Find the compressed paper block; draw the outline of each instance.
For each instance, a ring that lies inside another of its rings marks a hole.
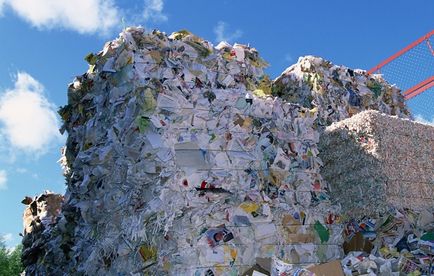
[[[124,29],[118,39],[106,43],[101,53],[87,55],[90,70],[75,79],[68,89],[68,104],[58,111],[64,122],[62,130],[69,133],[61,163],[64,167],[67,185],[62,211],[56,219],[57,223],[24,248],[36,254],[26,266],[27,275],[127,275],[238,275],[254,265],[257,258],[278,258],[296,268],[342,257],[342,225],[337,221],[341,210],[329,200],[328,185],[321,177],[317,146],[320,131],[327,125],[366,109],[376,109],[406,117],[408,113],[398,89],[385,82],[380,75],[370,76],[364,71],[334,65],[323,59],[310,56],[303,58],[274,82],[262,71],[266,64],[254,48],[245,45],[221,43],[216,46],[184,30],[169,36],[156,30],[147,34],[141,27]],[[310,103],[293,97],[293,91],[302,91]]]
[[[399,88],[386,82],[380,74],[367,74],[365,70],[346,68],[348,67],[335,65],[321,57],[309,56],[300,57],[297,63],[289,67],[277,78],[273,81],[272,94],[308,108],[314,107],[318,109],[318,118],[317,122],[319,126],[326,126],[330,124],[350,117],[359,112],[366,110],[377,110],[383,113],[397,116],[403,118],[408,118],[410,114],[405,104],[405,100],[400,92]]]
[[[64,196],[47,191],[42,194],[33,198],[25,197],[22,203],[26,205],[23,216],[23,233],[24,237],[22,241],[23,247],[22,255],[23,265],[28,266],[36,262],[41,252],[41,248],[43,245],[43,232],[49,230],[57,223],[57,218],[61,210],[61,206],[63,202]]]
[[[31,251],[38,243],[38,257],[25,267],[28,274],[56,275],[60,274],[113,275],[137,274],[164,275],[238,275],[256,263],[256,258],[278,257],[296,264],[316,263],[342,256],[341,225],[326,224],[326,218],[340,213],[329,202],[326,184],[318,173],[321,162],[317,157],[319,133],[315,128],[317,112],[271,95],[271,82],[263,72],[264,62],[254,48],[238,44],[213,47],[210,43],[185,31],[168,36],[157,31],[146,33],[140,28],[130,28],[121,33],[120,38],[106,44],[102,52],[87,57],[90,67],[87,73],[77,78],[68,89],[68,104],[60,110],[68,137],[62,161],[68,186],[58,224],[29,247]]]
[[[343,211],[353,215],[367,215],[379,213],[386,210],[391,206],[401,209],[406,208],[418,211],[434,207],[434,127],[409,120],[383,114],[376,111],[364,111],[350,118],[329,126],[321,136],[319,146],[321,159],[324,163],[321,173],[330,184],[332,197],[335,202],[342,204]]]

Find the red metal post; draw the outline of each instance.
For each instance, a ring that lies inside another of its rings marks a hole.
[[[434,86],[434,76],[432,76],[430,77],[424,81],[417,84],[409,89],[403,93],[405,99],[407,100],[418,95],[423,92]]]
[[[395,59],[409,51],[411,49],[418,45],[424,41],[428,39],[433,35],[434,35],[434,30],[423,36],[406,47],[388,58],[376,66],[371,69],[366,73],[371,74],[377,71],[381,68]]]

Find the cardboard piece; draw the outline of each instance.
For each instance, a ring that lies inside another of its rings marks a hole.
[[[263,275],[270,275],[270,273],[261,267],[257,264],[255,264],[255,265],[246,271],[241,275],[246,276]],[[261,274],[258,274],[259,273]]]
[[[271,271],[271,260],[273,259],[269,258],[263,258],[258,257],[256,258],[256,262],[261,268],[265,269],[268,273]]]
[[[256,258],[256,264],[252,267],[246,271],[241,275],[245,276],[253,276],[266,275],[270,275],[271,267],[271,258]]]
[[[373,248],[373,244],[367,239],[364,238],[361,232],[359,232],[355,234],[355,236],[348,242],[344,242],[343,247],[345,255],[352,251],[363,251],[369,254]]]
[[[309,267],[306,269],[312,272],[317,276],[344,276],[340,261],[336,260],[334,261],[322,264],[311,266],[313,267]]]
[[[252,276],[266,276],[269,274],[266,274],[259,272],[255,270],[254,272],[253,270]]]

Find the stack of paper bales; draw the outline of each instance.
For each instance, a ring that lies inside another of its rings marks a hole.
[[[106,44],[100,53],[88,55],[89,71],[77,77],[68,89],[68,104],[59,111],[65,123],[62,130],[69,133],[62,160],[68,185],[61,214],[56,220],[56,226],[44,232],[44,243],[36,260],[26,270],[28,274],[55,275],[67,274],[104,275],[143,275],[238,275],[253,265],[258,257],[273,257],[286,274],[308,265],[342,257],[342,225],[339,220],[340,206],[330,202],[329,187],[320,174],[321,161],[317,149],[320,126],[348,117],[361,110],[374,107],[390,114],[408,115],[399,92],[376,76],[373,85],[365,73],[355,73],[346,68],[333,66],[322,59],[311,57],[302,58],[294,68],[306,68],[294,77],[299,81],[287,82],[288,73],[273,83],[262,71],[266,64],[255,49],[244,45],[221,43],[215,47],[185,30],[168,35],[157,31],[146,33],[140,28],[129,28],[122,32],[119,38]],[[299,98],[294,98],[290,91],[302,91]]]

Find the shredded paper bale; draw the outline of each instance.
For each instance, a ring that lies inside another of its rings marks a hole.
[[[329,126],[322,135],[320,144],[321,156],[324,166],[321,171],[322,176],[330,183],[333,197],[342,204],[343,211],[352,215],[370,215],[384,212],[391,206],[401,209],[405,208],[420,211],[434,206],[434,127],[405,119],[401,119],[383,114],[376,111],[365,111],[347,119]]]

